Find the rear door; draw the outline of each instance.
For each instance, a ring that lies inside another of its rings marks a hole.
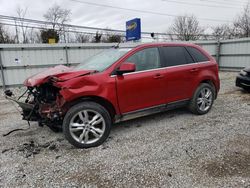
[[[196,64],[193,59],[185,48],[186,47],[180,46],[166,46],[160,48],[161,55],[165,68],[166,66],[165,72],[167,92],[166,95],[166,102],[169,103],[184,100],[191,98],[192,95],[191,86],[199,70],[196,68]]]
[[[161,64],[159,52],[158,48],[152,47],[154,48],[149,48],[143,49],[130,56],[125,62],[135,63],[136,67],[136,71],[134,72],[125,74],[121,76],[116,75],[117,89],[117,94],[118,98],[119,106],[121,113],[125,113],[129,112],[143,109],[159,105],[165,103],[166,78],[165,77],[164,71]]]

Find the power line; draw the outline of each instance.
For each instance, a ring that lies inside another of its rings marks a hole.
[[[52,22],[38,20],[25,18],[20,18],[12,16],[0,15],[0,19],[6,20],[21,21],[29,23],[34,23],[39,24],[50,25],[51,23]],[[124,30],[112,29],[103,28],[93,27],[83,26],[68,24],[55,23],[56,25],[68,27],[75,28],[85,29],[94,30],[110,31],[113,32],[120,32],[124,33],[125,32]]]
[[[12,16],[0,15],[0,19],[14,22],[19,22],[21,21],[26,23],[27,24],[40,24],[33,27],[39,27],[42,29],[49,29],[45,27],[40,26],[43,25],[51,25],[51,22],[38,20],[31,19],[25,18],[21,18]],[[84,26],[68,24],[55,23],[56,25],[61,26],[62,26],[73,29],[73,28],[80,29],[90,30],[101,31],[111,32],[122,33],[126,33],[126,31],[125,30],[111,29],[95,27]],[[169,35],[169,34],[157,32],[154,33],[157,35]],[[149,35],[153,32],[140,32],[145,35]],[[28,27],[32,27],[34,26],[30,26]],[[25,27],[29,25],[24,26]],[[208,36],[210,35],[205,35]]]
[[[13,18],[15,18],[16,21],[20,21],[31,20],[29,19],[15,17],[10,17],[11,19],[7,19],[5,18],[10,16],[6,16],[0,15],[0,19],[4,18],[5,22],[0,22],[0,24],[9,26],[18,27],[23,27],[33,29],[45,30],[49,28],[39,25],[37,24],[40,23],[50,23],[45,21],[36,20],[37,23],[29,22],[26,23],[31,24],[33,25],[25,25],[25,26],[18,23],[10,23],[10,21],[13,21]],[[71,27],[71,29],[66,29],[65,32],[74,33],[80,33],[84,34],[93,35],[97,33],[95,32],[88,32],[84,31],[74,30],[73,29],[77,27],[78,29],[82,29],[86,28],[90,29],[90,27],[80,26],[72,27],[72,25],[70,25]],[[181,34],[163,33],[155,33],[155,35],[157,35],[159,39],[167,39],[163,37],[176,36],[181,36]],[[142,38],[145,38],[152,39],[151,34],[151,32],[142,32]],[[214,37],[214,36],[215,35],[202,34],[200,35],[192,35],[195,36]],[[117,31],[117,30],[107,29],[103,28],[98,28],[98,30],[105,31]],[[125,33],[127,31],[118,30],[118,31],[121,31],[119,35],[122,37],[125,37],[125,34],[121,34],[121,33]],[[109,33],[100,33],[103,35],[109,35]],[[96,28],[91,28],[91,29],[96,31]],[[65,24],[63,25],[66,27],[69,25]],[[59,31],[59,29],[56,29],[54,30]],[[147,36],[148,34],[149,36],[149,37]]]
[[[74,33],[85,34],[90,35],[94,35],[97,33],[95,32],[88,32],[84,31],[70,30],[65,30],[65,32]],[[10,23],[1,22],[1,25],[3,25],[17,27],[23,27],[22,25],[18,24],[14,24]],[[35,29],[44,30],[49,29],[45,27],[33,26],[24,26],[26,28]],[[152,39],[152,37],[151,36],[147,37],[148,36],[143,36],[140,38],[148,39]],[[172,35],[173,36],[179,36],[179,34],[167,34],[165,33],[164,35],[168,36]],[[103,35],[109,35],[109,33],[100,33]],[[124,35],[120,34],[118,34],[122,37],[127,37],[123,34]],[[160,39],[166,39],[163,37],[157,37]],[[53,30],[59,31],[59,29],[55,29]]]
[[[236,0],[231,0],[230,3],[232,2],[233,3],[246,3],[250,0],[242,0],[244,1]],[[218,0],[218,2],[221,2],[228,3],[228,0]],[[202,1],[204,1],[202,0],[200,0]],[[204,0],[205,1],[207,0]]]
[[[138,12],[150,14],[163,16],[174,17],[178,17],[178,15],[169,14],[157,12],[142,10],[136,9],[126,8],[115,6],[103,4],[100,4],[89,2],[77,0],[69,0],[69,1],[85,4],[96,6],[109,8],[123,10],[135,12],[139,13]],[[216,19],[204,18],[200,18],[198,19],[203,20],[215,22],[231,22],[233,21],[225,20]]]
[[[23,27],[33,29],[37,29],[44,30],[48,29],[48,28],[40,26],[30,26],[26,25],[28,26],[23,26],[20,24],[16,24],[1,22],[1,25],[12,26]],[[93,34],[97,34],[93,32],[78,31],[74,30],[66,30],[66,32],[79,33],[88,34],[92,35]],[[109,35],[106,33],[101,33],[104,35]],[[59,29],[55,29],[53,30],[59,31]]]
[[[250,1],[248,0],[242,0],[244,1],[234,0],[236,1],[231,1],[229,2],[242,3],[248,3]],[[223,1],[226,3],[228,3],[228,0],[220,0]]]
[[[179,4],[183,5],[196,6],[208,7],[215,8],[222,8],[235,9],[235,6],[229,6],[213,5],[204,4],[192,3],[182,1],[170,0],[161,0],[163,1],[171,3]]]
[[[249,2],[247,1],[243,1],[245,2],[240,1],[236,2],[232,1],[229,2],[228,0],[226,3],[228,5],[240,5],[244,6]],[[207,2],[219,4],[225,5],[225,0],[224,2],[220,1],[212,0],[199,0],[199,2]]]
[[[0,19],[9,21],[13,22],[14,21],[19,22],[21,21],[26,23],[27,24],[32,24],[51,25],[51,22],[38,20],[23,18],[16,17],[10,16],[0,15]],[[124,30],[113,29],[94,27],[84,26],[68,24],[55,23],[56,25],[63,26],[69,28],[73,28],[90,30],[101,31],[111,32],[122,33],[126,33],[126,31]],[[23,25],[14,24],[16,25],[19,26],[30,28],[44,29],[48,29],[48,28],[38,25],[31,26],[29,25],[21,26]],[[150,34],[153,32],[140,32],[143,34]],[[154,33],[160,35],[165,35],[165,33]],[[7,25],[7,23],[1,22],[0,23],[0,24]],[[15,25],[13,24],[8,24],[11,26]],[[96,34],[94,33],[88,33],[91,34]],[[70,31],[73,32],[75,31]]]

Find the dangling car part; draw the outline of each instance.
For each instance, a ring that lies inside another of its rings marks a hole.
[[[74,72],[74,76],[70,76],[71,73],[65,74],[64,72],[67,70],[71,70],[70,68],[63,66],[57,66],[46,71],[38,74],[32,77],[27,79],[24,84],[27,86],[27,89],[20,97],[16,98],[12,97],[13,93],[9,90],[5,91],[6,98],[13,101],[17,103],[22,110],[23,120],[32,121],[37,121],[40,126],[46,125],[54,131],[56,132],[62,129],[62,125],[63,117],[65,113],[66,106],[64,110],[64,101],[62,97],[59,92],[61,89],[53,85],[53,84],[59,80],[58,76],[63,76],[64,79],[60,81],[65,81],[74,77],[82,76],[94,71],[80,71],[77,73]],[[23,101],[23,95],[27,94],[26,98]],[[58,77],[51,77],[51,75],[57,75]]]

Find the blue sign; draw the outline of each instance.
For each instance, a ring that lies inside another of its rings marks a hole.
[[[129,41],[133,40],[137,40],[141,39],[141,22],[140,18],[135,18],[135,19],[127,21],[126,24],[126,40]]]

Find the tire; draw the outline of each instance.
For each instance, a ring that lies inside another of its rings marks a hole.
[[[243,88],[245,92],[250,93],[250,88],[249,87],[247,88],[245,87]]]
[[[189,104],[189,109],[193,114],[202,115],[203,115],[209,112],[212,106],[216,95],[215,88],[209,84],[207,83],[203,83],[199,85],[199,86],[196,90]]]
[[[62,127],[50,125],[47,125],[50,129],[51,130],[55,133],[57,133],[62,132]]]
[[[108,138],[110,131],[112,123],[110,115],[106,109],[102,106],[94,102],[82,102],[70,108],[65,117],[63,123],[63,132],[67,140],[73,145],[78,148],[85,148],[96,147],[100,145]]]

